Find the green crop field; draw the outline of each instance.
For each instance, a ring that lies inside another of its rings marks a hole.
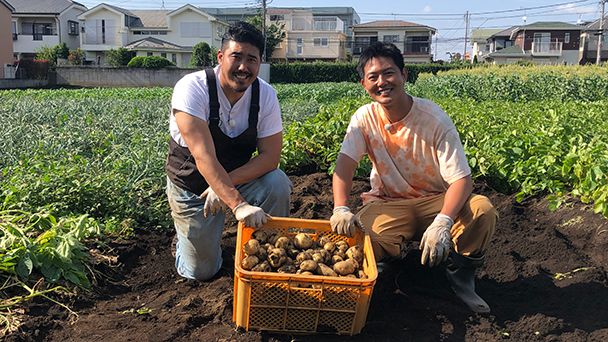
[[[103,242],[103,236],[129,236],[134,228],[163,229],[170,226],[167,203],[164,194],[165,178],[164,168],[168,139],[168,121],[172,88],[148,89],[13,90],[0,92],[0,125],[5,133],[0,145],[0,278],[4,284],[0,289],[17,284],[27,287],[28,276],[41,273],[48,282],[66,280],[78,286],[89,286],[88,270],[83,262],[86,256],[82,240],[96,236]],[[566,196],[575,196],[594,207],[596,212],[608,217],[608,178],[608,74],[606,67],[523,67],[513,66],[451,71],[434,76],[422,74],[415,85],[406,84],[406,91],[413,95],[430,98],[443,107],[457,126],[475,179],[482,179],[501,192],[518,195],[519,200],[530,195],[546,195],[554,209],[558,207]],[[321,83],[296,85],[284,84],[276,85],[284,121],[284,142],[280,168],[291,171],[313,163],[331,173],[350,117],[355,110],[371,100],[358,83]],[[366,158],[357,169],[357,175],[368,175],[371,165]],[[8,299],[2,309],[28,298]],[[45,294],[31,290],[32,296]]]

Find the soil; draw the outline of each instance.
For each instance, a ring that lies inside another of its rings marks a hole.
[[[111,241],[94,252],[91,267],[97,271],[92,289],[69,296],[56,294],[52,298],[66,304],[76,315],[46,299],[38,297],[19,306],[10,318],[19,328],[3,337],[5,341],[313,341],[493,341],[509,339],[516,341],[608,341],[608,221],[574,198],[554,211],[549,211],[547,202],[537,197],[529,197],[519,204],[513,195],[503,195],[478,182],[474,192],[488,196],[500,213],[497,229],[486,255],[486,263],[477,272],[477,291],[490,305],[492,312],[488,315],[474,314],[454,295],[444,274],[444,265],[431,268],[420,266],[420,253],[415,243],[410,244],[410,249],[404,260],[394,262],[377,277],[365,325],[360,334],[349,336],[330,334],[302,335],[278,334],[237,329],[233,321],[233,270],[237,228],[233,217],[228,218],[222,241],[224,264],[220,272],[209,282],[186,280],[177,275],[170,249],[173,231],[138,230],[130,240]],[[291,218],[330,219],[332,204],[331,179],[326,173],[290,174],[294,187]],[[350,205],[356,208],[362,204],[358,195],[369,188],[369,179],[356,177]]]

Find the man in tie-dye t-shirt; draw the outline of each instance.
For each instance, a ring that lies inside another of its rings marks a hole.
[[[434,102],[408,95],[403,88],[407,75],[401,52],[394,44],[377,42],[371,45],[361,55],[358,66],[362,85],[375,102],[361,107],[352,116],[338,159],[333,178],[334,212],[331,218],[332,229],[339,234],[352,236],[356,227],[367,229],[370,235],[374,254],[377,261],[397,258],[403,255],[402,247],[407,240],[419,241],[422,250],[421,263],[433,267],[449,259],[446,271],[455,293],[475,312],[486,313],[491,310],[486,302],[475,293],[474,281],[476,268],[482,265],[487,246],[493,234],[498,213],[485,196],[472,194],[471,172],[457,130],[448,115]],[[374,165],[370,176],[371,190],[362,194],[364,207],[355,216],[347,206],[355,168],[366,153]]]

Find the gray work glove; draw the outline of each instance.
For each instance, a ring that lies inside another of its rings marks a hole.
[[[451,228],[455,222],[448,216],[443,214],[438,214],[431,225],[427,229],[423,235],[420,245],[422,252],[421,264],[433,267],[438,265],[443,261],[447,260],[449,254],[451,241]]]
[[[365,231],[359,219],[356,215],[352,214],[349,208],[345,206],[339,206],[333,209],[333,213],[330,219],[330,224],[333,232],[337,234],[346,236],[350,237],[354,237],[355,233],[355,227],[363,231]]]
[[[267,222],[267,215],[262,208],[255,206],[250,205],[246,202],[242,202],[233,209],[233,212],[237,220],[243,223],[247,227],[255,228],[259,228]]]
[[[205,198],[204,213],[204,217],[209,217],[209,213],[214,216],[221,211],[222,212],[226,212],[227,206],[215,193],[209,186],[200,196],[201,199]]]

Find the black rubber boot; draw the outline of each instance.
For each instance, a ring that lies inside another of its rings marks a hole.
[[[446,275],[456,295],[472,310],[477,313],[489,313],[490,309],[487,303],[475,293],[475,272],[477,268],[483,265],[485,252],[477,255],[465,256],[459,254],[451,250],[450,255],[451,262],[446,269]]]

